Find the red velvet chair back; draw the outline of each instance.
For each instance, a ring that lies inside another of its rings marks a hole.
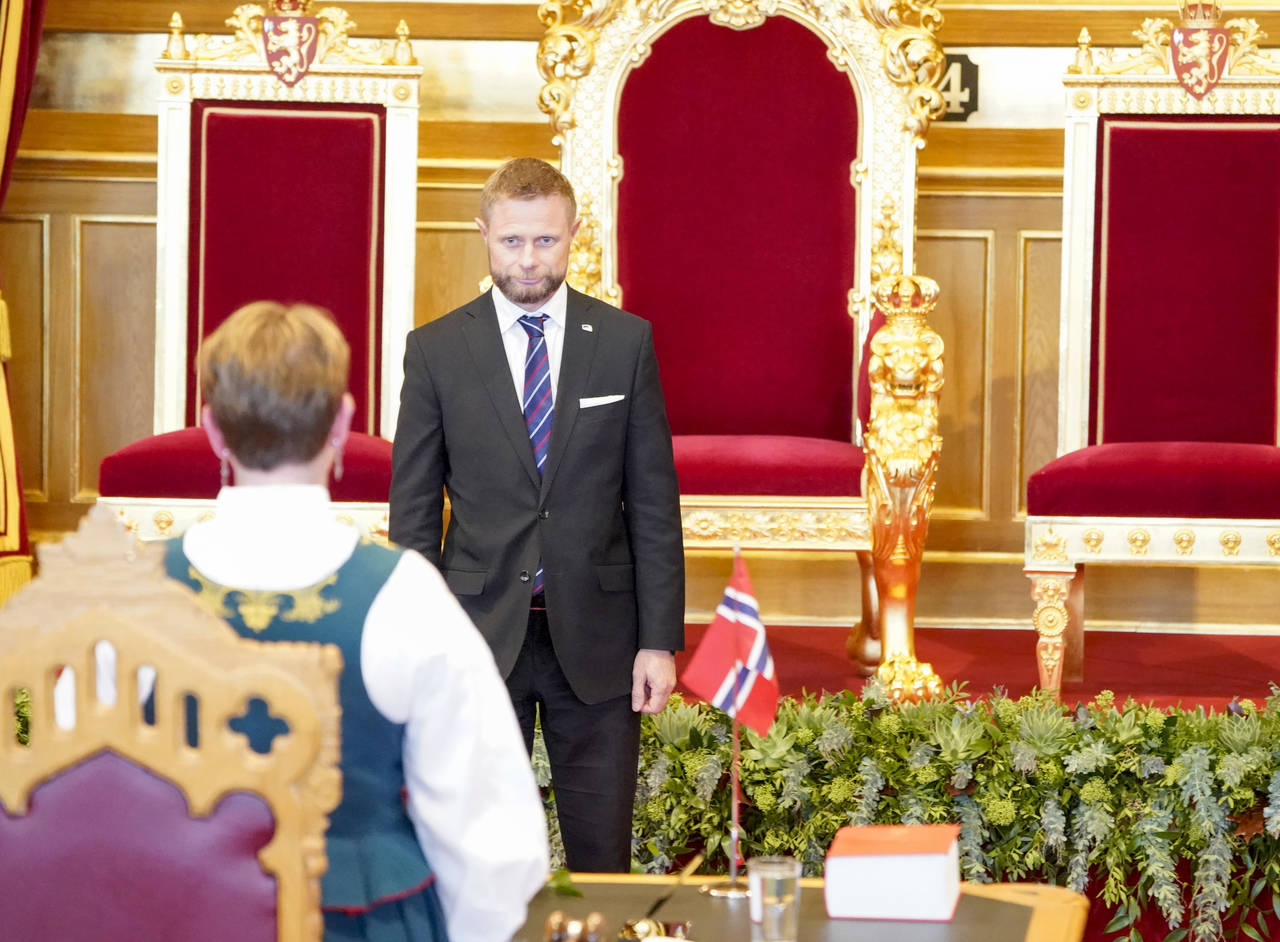
[[[1274,117],[1244,118],[1176,116],[1103,118],[1099,123],[1095,242],[1092,387],[1089,443],[1196,441],[1277,444],[1280,325],[1280,172],[1280,120]]]
[[[192,103],[188,321],[188,362],[194,364],[200,342],[240,305],[257,300],[303,301],[325,307],[335,316],[352,349],[350,387],[357,405],[353,428],[373,434],[379,429],[384,167],[386,108],[375,104],[354,105],[197,100]],[[190,369],[187,382],[187,425],[197,423],[200,406],[195,370]]]
[[[260,798],[245,794],[228,794],[207,819],[190,817],[184,797],[176,787],[113,752],[102,752],[58,774],[33,790],[27,815],[11,816],[0,807],[0,909],[4,938],[69,942],[104,942],[108,940],[169,939],[187,942],[274,942],[277,933],[276,880],[262,870],[256,854],[272,839],[273,815]]]
[[[849,174],[859,155],[858,107],[851,78],[832,65],[825,42],[798,21],[778,15],[749,30],[726,29],[703,16],[682,20],[655,39],[649,57],[627,75],[621,94],[617,130],[623,173],[619,186],[616,231],[619,280],[626,308],[652,322],[672,430],[677,435],[790,435],[849,442],[853,438],[855,331],[847,300],[855,278],[856,200]]]

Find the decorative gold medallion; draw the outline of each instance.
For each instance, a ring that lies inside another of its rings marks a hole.
[[[1087,552],[1094,554],[1099,553],[1104,537],[1103,531],[1096,529],[1088,529],[1082,536],[1082,541]]]
[[[1128,542],[1131,554],[1137,556],[1143,556],[1147,555],[1151,539],[1150,534],[1147,530],[1140,528],[1131,531],[1128,535]]]
[[[1242,540],[1240,533],[1233,530],[1223,532],[1220,538],[1220,542],[1225,556],[1238,556]]]
[[[1174,533],[1173,540],[1176,551],[1180,555],[1185,556],[1191,554],[1194,548],[1195,540],[1195,535],[1193,531],[1186,529],[1181,529]]]

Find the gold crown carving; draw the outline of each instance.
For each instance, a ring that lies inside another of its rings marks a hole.
[[[283,16],[303,16],[307,15],[310,4],[310,0],[271,0],[272,15]]]
[[[1181,16],[1181,26],[1185,28],[1216,28],[1222,23],[1222,12],[1221,5],[1216,2],[1202,2],[1190,3],[1180,0],[1179,5]]]
[[[873,289],[877,306],[889,317],[925,318],[935,308],[939,295],[939,287],[933,279],[919,275],[900,275],[883,278]]]

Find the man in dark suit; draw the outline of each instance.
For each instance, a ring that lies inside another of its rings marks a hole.
[[[674,652],[683,647],[684,578],[681,527],[670,434],[648,322],[568,288],[565,282],[570,245],[578,227],[575,198],[569,182],[545,161],[523,158],[505,163],[484,185],[478,226],[487,246],[494,290],[409,334],[394,454],[389,536],[433,561],[491,646],[531,750],[535,721],[540,719],[551,767],[568,867],[577,871],[628,871],[641,713],[661,711],[675,683]],[[448,491],[450,522],[441,547],[443,496]]]

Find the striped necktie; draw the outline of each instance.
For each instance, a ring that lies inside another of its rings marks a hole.
[[[528,335],[528,345],[525,362],[525,377],[522,400],[523,412],[537,469],[540,477],[544,470],[552,424],[553,399],[547,347],[544,334],[545,315],[540,313],[520,317],[519,322]],[[543,569],[540,562],[533,581],[532,593],[536,595],[544,591]]]

